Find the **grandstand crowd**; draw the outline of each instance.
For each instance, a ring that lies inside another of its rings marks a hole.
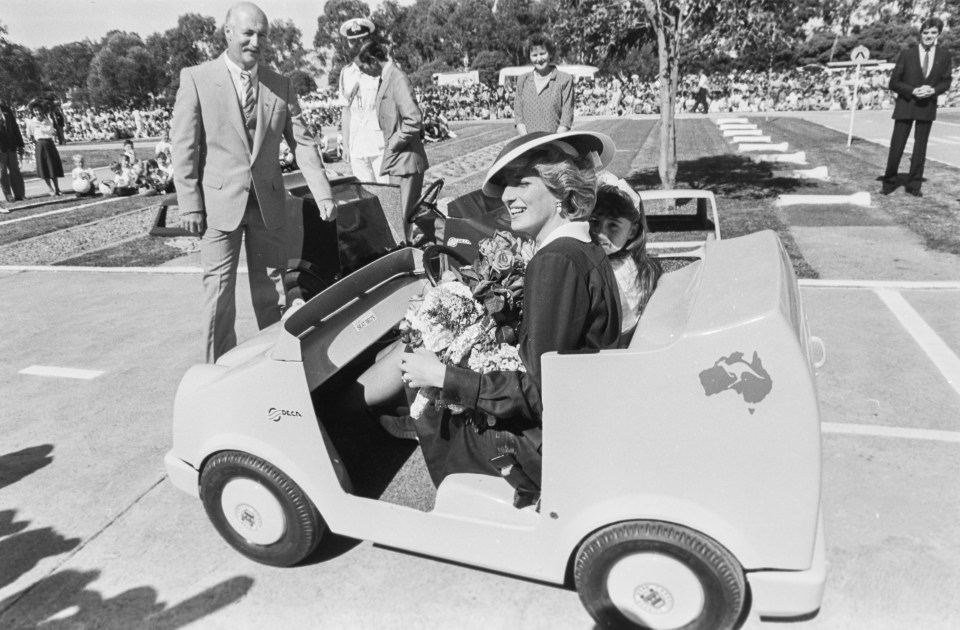
[[[832,71],[812,67],[772,73],[744,71],[725,74],[716,73],[708,77],[710,100],[709,111],[719,113],[820,110],[848,110],[853,96],[854,68]],[[514,92],[512,86],[491,88],[483,84],[458,86],[433,86],[415,89],[423,111],[428,141],[442,140],[449,135],[448,123],[454,121],[512,119]],[[134,138],[159,137],[168,129],[172,112],[172,106],[159,106],[153,109],[121,110],[64,109],[64,141],[83,142]],[[598,76],[593,79],[580,79],[576,85],[576,113],[577,117],[599,115],[650,115],[659,113],[659,86],[634,75],[628,78]],[[857,93],[858,109],[892,109],[894,94],[887,89],[889,67],[866,67],[861,72]],[[302,98],[305,118],[315,131],[338,126],[341,107],[334,89],[324,89]],[[677,113],[692,111],[697,91],[698,74],[683,77],[677,99]],[[951,90],[941,98],[943,107],[960,107],[960,80],[955,79]]]

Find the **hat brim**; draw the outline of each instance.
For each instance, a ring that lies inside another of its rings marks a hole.
[[[592,152],[596,154],[599,160],[598,170],[605,168],[612,162],[616,150],[613,140],[606,134],[588,131],[570,131],[561,133],[536,132],[517,137],[506,144],[487,173],[482,185],[482,191],[486,196],[497,197],[503,193],[503,187],[493,181],[507,165],[527,153],[539,147],[555,142],[560,141],[573,147],[578,153],[582,157]]]
[[[371,20],[364,18],[354,18],[342,23],[339,30],[340,35],[348,39],[357,39],[371,35],[376,30],[376,26]],[[349,33],[349,29],[353,24],[357,24],[363,27],[365,31],[360,33],[352,34]]]

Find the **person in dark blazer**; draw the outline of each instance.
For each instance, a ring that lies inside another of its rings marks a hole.
[[[421,137],[423,128],[422,113],[417,103],[411,82],[404,72],[393,62],[389,60],[386,50],[379,42],[369,41],[362,46],[357,56],[358,67],[366,74],[380,77],[380,84],[376,98],[378,121],[384,137],[384,150],[380,174],[390,175],[390,183],[399,185],[404,216],[408,218],[421,194],[424,176],[429,165]]]
[[[921,44],[908,47],[900,53],[890,78],[889,88],[897,94],[893,117],[895,121],[881,193],[885,195],[890,194],[896,187],[895,179],[911,128],[915,128],[910,169],[905,191],[913,196],[922,197],[921,189],[927,144],[932,125],[937,113],[937,97],[949,90],[952,80],[952,63],[949,51],[935,45],[944,27],[943,21],[938,18],[930,18],[921,23]]]
[[[6,103],[0,100],[0,186],[7,202],[23,200],[25,196],[25,190],[24,181],[19,166],[19,160],[23,157],[24,147],[24,141],[14,112]],[[7,209],[0,209],[0,212],[6,213]]]
[[[229,8],[224,27],[228,48],[220,58],[182,70],[172,121],[172,159],[182,227],[199,236],[204,295],[202,336],[208,363],[214,361],[238,343],[234,328],[236,315],[235,290],[242,240],[245,244],[251,294],[258,326],[261,330],[281,319],[282,271],[286,261],[284,239],[286,192],[278,158],[281,139],[292,149],[324,221],[336,218],[330,186],[313,137],[305,124],[291,80],[259,64],[269,31],[268,21],[260,7],[244,1]]]

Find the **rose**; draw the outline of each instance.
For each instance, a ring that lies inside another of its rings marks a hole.
[[[514,255],[508,250],[501,249],[495,252],[490,258],[490,264],[496,271],[505,272],[510,270],[514,267],[515,261]]]
[[[481,239],[478,245],[479,251],[482,257],[486,258],[490,256],[495,252],[497,248],[494,243],[493,239]]]

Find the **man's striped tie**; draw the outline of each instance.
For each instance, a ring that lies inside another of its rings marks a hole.
[[[251,131],[256,128],[256,102],[250,72],[246,71],[241,71],[241,85],[243,93],[243,101],[242,106],[246,127]]]

